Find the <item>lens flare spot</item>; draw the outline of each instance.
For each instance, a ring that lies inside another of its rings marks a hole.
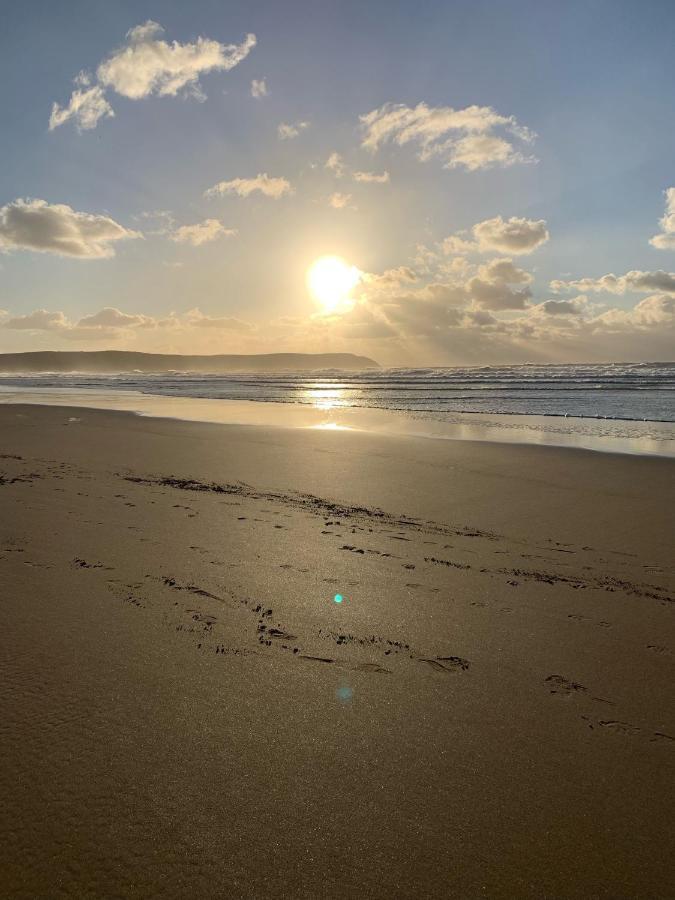
[[[339,604],[343,602],[343,595],[342,595],[338,593],[334,597],[334,602]]]
[[[343,703],[349,703],[353,696],[353,691],[351,687],[344,685],[336,689],[336,696],[339,701]]]

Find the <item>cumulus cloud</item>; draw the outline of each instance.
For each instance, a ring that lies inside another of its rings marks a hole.
[[[114,307],[105,307],[97,313],[83,317],[77,323],[77,327],[90,328],[120,328],[151,327],[156,324],[156,320],[151,317],[140,314],[127,314]]]
[[[335,192],[328,197],[328,202],[331,207],[335,209],[344,209],[350,206],[352,195],[347,193]]]
[[[2,327],[13,330],[29,330],[56,331],[68,327],[68,322],[63,312],[58,311],[52,312],[42,309],[38,309],[28,314],[21,315],[10,318],[2,322]]]
[[[661,270],[651,272],[632,270],[624,275],[617,276],[612,273],[596,278],[584,278],[570,281],[554,280],[550,283],[551,289],[557,292],[572,289],[583,292],[608,293],[620,295],[627,293],[649,293],[653,291],[669,294],[675,294],[675,274]]]
[[[376,173],[356,171],[353,175],[354,180],[363,183],[388,183],[390,179],[389,171],[385,171],[380,174]]]
[[[254,78],[251,82],[250,92],[252,97],[259,99],[268,96],[269,93],[265,78],[258,80]]]
[[[527,288],[516,290],[512,289],[507,282],[499,278],[490,281],[480,277],[474,277],[469,280],[466,287],[468,293],[478,308],[495,311],[504,310],[521,310],[526,308],[531,298],[531,291]]]
[[[294,124],[280,123],[277,129],[277,133],[280,140],[289,140],[298,137],[301,132],[302,131],[308,128],[310,123],[306,121],[300,121]]]
[[[170,332],[174,339],[177,333],[196,334],[192,329],[207,329],[227,331],[242,334],[247,334],[255,331],[255,327],[249,323],[234,317],[215,317],[204,315],[197,307],[182,315],[171,313],[168,317],[159,319],[139,313],[126,313],[114,307],[105,308],[76,320],[69,319],[64,312],[39,309],[27,314],[12,317],[1,322],[0,327],[11,330],[38,332],[48,332],[68,341],[129,340],[142,334]]]
[[[125,43],[106,58],[98,67],[96,73],[97,83],[91,86],[91,76],[84,72],[77,76],[76,87],[66,107],[53,104],[49,125],[50,131],[72,119],[80,131],[94,128],[100,119],[115,115],[104,93],[108,89],[128,99],[137,100],[153,95],[162,96],[175,96],[184,90],[198,99],[205,99],[200,84],[201,76],[214,71],[229,71],[245,59],[256,44],[256,36],[249,33],[240,44],[223,44],[215,40],[199,37],[192,43],[168,42],[161,38],[164,30],[159,23],[150,20],[127,31]]]
[[[602,326],[603,330],[621,332],[636,330],[659,330],[675,328],[675,298],[671,296],[662,294],[656,294],[645,298],[639,302],[631,309],[622,309],[614,308],[606,311],[595,318],[591,324],[598,328]]]
[[[664,192],[666,200],[666,204],[664,216],[659,221],[661,232],[650,239],[649,243],[657,249],[675,249],[675,187],[670,187]]]
[[[464,255],[480,251],[478,243],[466,236],[466,232],[461,232],[458,234],[449,236],[442,241],[441,246],[443,252],[447,255]],[[424,253],[429,257],[433,257],[433,251],[421,246],[420,251]]]
[[[72,321],[61,311],[50,311],[39,309],[27,314],[14,317],[3,322],[1,327],[13,330],[24,330],[32,332],[48,332],[69,341],[88,340],[97,340],[120,337],[131,334],[137,329],[152,328],[156,326],[156,320],[148,316],[127,314],[113,307],[106,307],[98,312],[84,317],[76,321]]]
[[[646,326],[668,324],[675,325],[675,298],[666,295],[658,294],[644,299],[637,304],[632,311],[632,318],[635,323],[639,325]]]
[[[106,99],[102,88],[97,85],[86,90],[76,89],[72,94],[69,104],[65,107],[61,108],[57,102],[53,103],[49,123],[49,130],[51,131],[73,118],[78,131],[82,131],[94,129],[101,118],[114,117],[114,111]]]
[[[588,302],[587,298],[582,295],[576,298],[568,300],[560,300],[554,299],[548,300],[536,306],[535,310],[549,316],[563,316],[578,315],[583,312]]]
[[[472,232],[480,250],[493,250],[509,254],[521,255],[530,253],[549,240],[549,234],[544,220],[530,220],[523,218],[512,217],[505,221],[500,215],[491,219],[480,222],[473,226]]]
[[[174,230],[170,235],[170,239],[175,242],[182,243],[187,243],[193,246],[199,246],[223,237],[232,237],[237,235],[237,229],[227,228],[217,219],[207,219],[202,222],[190,225],[183,225]]]
[[[532,220],[515,217],[504,220],[500,215],[475,224],[470,231],[461,231],[446,238],[441,244],[442,251],[447,255],[464,255],[494,251],[512,255],[525,255],[531,253],[549,240],[550,235],[547,229],[545,220]]]
[[[345,166],[341,155],[336,152],[332,152],[325,163],[325,168],[332,172],[337,177],[343,177],[345,170]]]
[[[451,107],[430,107],[422,102],[413,108],[400,104],[388,103],[360,117],[363,134],[362,146],[375,153],[384,143],[392,142],[400,146],[410,143],[418,148],[418,157],[422,162],[437,156],[446,168],[464,168],[470,171],[497,166],[503,167],[534,160],[524,155],[518,144],[529,144],[534,138],[534,134],[518,123],[514,116],[502,116],[490,107],[471,106],[457,111]]]
[[[114,253],[113,242],[141,237],[139,233],[126,228],[107,216],[76,211],[64,204],[51,205],[44,200],[18,199],[0,209],[0,252],[18,249],[46,252],[86,259],[113,257]]]
[[[528,284],[532,282],[533,276],[525,270],[514,265],[511,259],[505,258],[500,258],[490,261],[479,269],[480,276],[489,281],[502,281],[507,284]]]
[[[256,192],[277,200],[284,195],[292,193],[291,183],[283,177],[270,177],[266,173],[262,173],[253,178],[239,178],[220,182],[208,189],[205,193],[206,197],[222,196],[229,194],[235,194],[241,197],[247,197]]]

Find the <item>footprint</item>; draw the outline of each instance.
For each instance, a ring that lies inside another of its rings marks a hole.
[[[640,728],[631,724],[616,720],[599,720],[598,725],[611,731],[619,734],[631,736],[639,734],[642,730]]]
[[[284,639],[290,641],[296,640],[297,636],[284,631],[278,628],[271,628],[267,629],[264,625],[258,627],[266,632],[266,634],[271,638],[280,639]]]
[[[447,657],[425,658],[419,657],[418,660],[427,664],[435,671],[442,672],[447,674],[462,671],[468,670],[470,663],[466,660],[456,656]]]
[[[374,673],[391,674],[391,670],[383,667],[376,663],[363,663],[354,667],[354,671],[358,671],[370,673]]]
[[[567,696],[577,693],[587,693],[587,688],[581,684],[571,681],[563,676],[554,674],[549,676],[544,681],[549,685],[551,694],[561,694]]]
[[[299,655],[298,659],[299,658],[311,661],[315,661],[325,663],[332,663],[336,661],[331,658],[320,657],[316,656],[306,655]]]

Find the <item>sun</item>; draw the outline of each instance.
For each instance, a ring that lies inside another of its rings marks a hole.
[[[351,292],[361,279],[361,272],[354,266],[350,265],[338,256],[323,256],[314,261],[307,271],[307,285],[310,293],[320,306],[324,314],[332,314],[346,311],[354,306],[350,296]]]

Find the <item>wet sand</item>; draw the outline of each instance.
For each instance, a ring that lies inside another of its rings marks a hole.
[[[675,651],[675,461],[553,448],[181,422],[87,409],[8,405],[0,409],[0,717],[3,757],[0,779],[0,894],[13,897],[416,897],[633,898],[671,896],[675,720],[672,699]]]

